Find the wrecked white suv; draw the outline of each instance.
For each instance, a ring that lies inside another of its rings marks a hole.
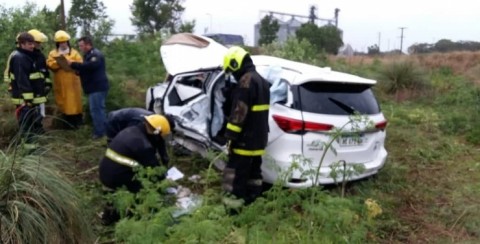
[[[371,89],[376,81],[319,67],[269,56],[260,56],[252,55],[252,59],[259,73],[271,83],[271,98],[269,116],[269,136],[262,167],[264,181],[270,183],[280,181],[287,187],[297,188],[360,179],[375,174],[385,165],[387,152],[384,146],[387,122]],[[225,100],[222,90],[233,77],[227,79],[221,67],[222,61],[227,48],[209,38],[188,34],[177,34],[164,42],[160,49],[163,62],[170,77],[164,82],[149,88],[146,95],[146,108],[158,113],[174,115],[176,122],[176,126],[173,136],[176,142],[190,150],[206,155],[208,150],[225,151],[225,142],[219,134],[226,119],[221,106]],[[358,116],[364,119],[353,119]],[[221,162],[217,167],[222,168]]]

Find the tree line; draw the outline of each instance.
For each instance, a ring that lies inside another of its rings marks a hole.
[[[343,45],[342,34],[340,29],[333,25],[318,26],[313,19],[303,24],[297,29],[295,37],[300,41],[306,40],[311,44],[318,53],[323,52],[331,54],[337,54],[339,49]],[[280,25],[277,19],[270,15],[266,15],[261,19],[259,33],[260,34],[259,41],[259,45],[267,45],[276,41],[278,37],[277,34],[280,29]]]
[[[410,54],[419,54],[424,53],[441,52],[464,51],[480,51],[480,42],[470,41],[452,41],[448,39],[442,39],[433,44],[425,43],[420,43],[412,45],[407,49]]]

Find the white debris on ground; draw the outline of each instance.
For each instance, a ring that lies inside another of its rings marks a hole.
[[[193,212],[196,209],[201,206],[202,202],[202,196],[192,193],[190,189],[186,187],[180,185],[176,187],[170,187],[166,189],[167,193],[175,195],[177,199],[176,204],[177,209],[172,212],[172,217],[176,218]],[[167,172],[167,177],[165,178],[175,181],[183,178],[184,174],[175,167],[171,167]],[[198,175],[193,175],[187,179],[193,182],[196,183],[202,178]]]

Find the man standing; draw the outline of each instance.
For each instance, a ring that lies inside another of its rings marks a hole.
[[[48,66],[54,73],[54,92],[56,104],[63,118],[67,124],[67,128],[77,129],[83,122],[82,91],[80,79],[76,73],[71,69],[63,69],[69,67],[63,67],[56,61],[61,55],[67,60],[79,63],[83,61],[79,52],[70,46],[70,36],[67,32],[60,30],[55,33],[54,38],[56,48],[50,52],[47,61]]]
[[[228,145],[229,155],[229,159],[226,167],[223,173],[223,181],[222,188],[236,198],[225,197],[224,202],[227,207],[235,208],[252,203],[262,193],[262,177],[261,173],[262,155],[264,154],[268,139],[269,89],[269,84],[258,74],[250,56],[245,50],[239,47],[231,47],[224,57],[224,61],[223,68],[226,73],[231,73],[234,77],[238,84],[232,91],[231,103],[232,105],[226,128],[225,137],[230,140]]]
[[[48,69],[47,70],[46,58],[42,51],[42,44],[48,42],[48,37],[43,33],[36,29],[32,29],[27,32],[34,37],[35,43],[34,53],[35,55],[35,63],[36,67],[39,72],[36,77],[32,77],[32,81],[34,85],[39,87],[43,87],[44,91],[43,94],[45,98],[45,102],[39,105],[41,115],[45,118],[45,104],[47,100],[46,98],[52,87],[52,83],[50,79],[50,75]]]
[[[109,87],[106,71],[105,59],[102,53],[97,49],[93,47],[93,43],[91,37],[81,37],[78,42],[79,48],[84,55],[84,59],[83,63],[77,62],[73,62],[67,59],[67,61],[71,67],[79,72],[82,86],[84,92],[88,97],[89,108],[93,123],[94,130],[92,138],[97,139],[102,138],[105,134],[105,127],[104,127],[106,118],[105,103]]]
[[[44,83],[40,84],[35,83],[36,78],[44,76],[38,69],[36,62],[36,54],[34,53],[35,43],[34,37],[31,34],[24,32],[17,37],[18,47],[11,57],[10,61],[8,65],[9,74],[11,81],[11,89],[12,101],[17,107],[16,112],[20,128],[20,133],[25,141],[25,147],[35,146],[33,144],[34,136],[43,132],[42,119],[39,109],[39,105],[45,103],[46,99],[44,95],[45,91]]]

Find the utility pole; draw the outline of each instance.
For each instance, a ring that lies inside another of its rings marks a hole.
[[[338,29],[338,21],[340,9],[339,8],[335,8],[334,15],[335,21],[335,25]]]
[[[404,29],[406,29],[406,27],[399,27],[400,31],[401,29],[401,33],[400,40],[401,38],[400,43],[400,52],[402,55],[403,51],[403,47],[404,33]]]
[[[379,32],[378,35],[378,51],[380,51],[381,39],[381,32]]]
[[[65,9],[64,0],[61,0],[60,7],[60,22],[61,28],[62,30],[66,30],[66,26]]]

